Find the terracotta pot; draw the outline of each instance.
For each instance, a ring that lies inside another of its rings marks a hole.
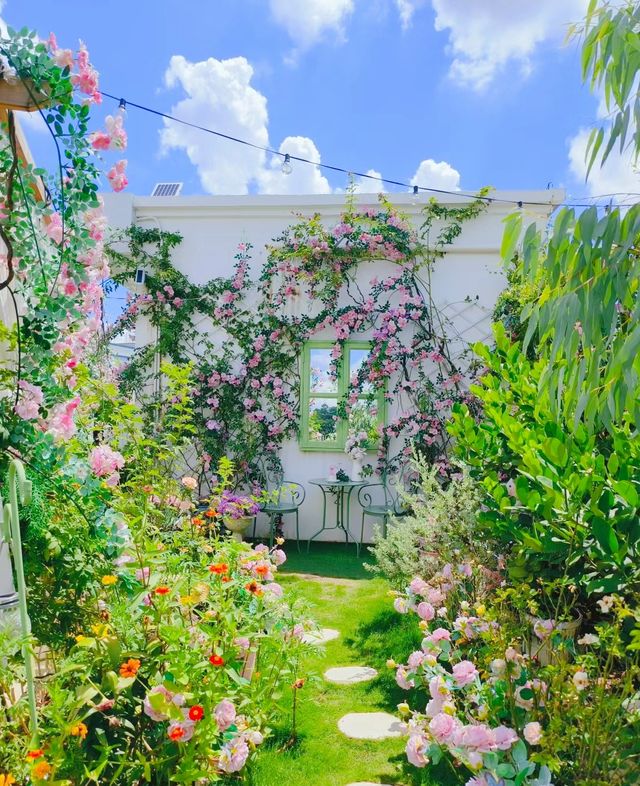
[[[18,79],[10,82],[6,81],[0,72],[0,106],[10,110],[32,112],[50,104],[51,98],[45,88],[37,89],[31,80],[24,80]]]
[[[567,661],[569,654],[565,648],[559,650],[554,648],[552,638],[558,634],[564,639],[570,639],[574,638],[582,623],[582,615],[570,621],[556,623],[551,635],[541,640],[533,631],[535,624],[542,619],[531,615],[526,615],[531,625],[531,632],[529,640],[526,644],[527,653],[533,658],[534,657],[544,666],[548,665],[554,660],[558,660]]]
[[[253,521],[253,517],[248,516],[235,519],[234,518],[223,516],[223,522],[225,526],[232,534],[232,539],[242,543],[244,533]]]

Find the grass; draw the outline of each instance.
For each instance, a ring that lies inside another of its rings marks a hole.
[[[361,551],[361,556],[357,557],[355,544],[312,542],[308,553],[306,542],[300,542],[300,553],[296,549],[294,541],[290,541],[287,545],[287,562],[282,566],[281,571],[287,573],[295,573],[337,578],[358,579],[370,579],[374,575],[365,569],[364,563],[373,564],[366,546]]]
[[[386,582],[380,578],[356,579],[284,575],[280,579],[290,595],[304,598],[312,607],[312,614],[321,627],[331,627],[340,631],[340,637],[308,657],[304,671],[316,674],[299,693],[298,742],[292,749],[282,750],[281,743],[288,735],[288,727],[285,723],[264,746],[253,770],[252,786],[343,786],[360,781],[407,786],[452,783],[451,779],[434,780],[432,771],[420,771],[405,765],[404,738],[374,741],[348,739],[337,729],[338,720],[347,712],[396,711],[397,702],[407,700],[407,694],[396,686],[392,671],[385,666],[388,657],[402,660],[419,645],[420,637],[416,627],[392,611]],[[336,561],[337,547],[329,548],[329,544],[318,544],[308,557],[291,552],[287,569],[296,568],[307,574],[314,570],[329,568],[335,573],[356,573],[356,566],[348,558]],[[371,682],[348,686],[334,685],[323,680],[322,675],[328,667],[346,665],[369,665],[379,670],[379,677]],[[425,699],[423,695],[416,706],[424,706]]]

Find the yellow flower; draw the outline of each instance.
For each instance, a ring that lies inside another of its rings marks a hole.
[[[76,642],[81,645],[89,642],[92,641],[91,637],[88,637],[84,635],[77,635],[75,638]]]
[[[406,715],[410,713],[410,708],[408,704],[409,703],[404,702],[397,704],[397,709],[401,714]]]
[[[104,623],[100,623],[91,626],[92,631],[99,640],[103,640],[109,638],[111,634],[111,629],[109,625]]]
[[[484,616],[486,612],[486,608],[484,604],[479,604],[481,605],[476,606],[476,614],[480,617]]]
[[[73,726],[70,731],[71,735],[73,736],[80,737],[82,741],[86,738],[88,731],[87,726],[82,722],[79,722]]]
[[[8,773],[4,774],[0,772],[0,786],[11,786],[16,783],[16,782],[12,775]]]
[[[37,780],[41,780],[46,778],[50,774],[52,769],[50,764],[45,760],[43,760],[36,763],[33,767],[31,771],[32,777]]]
[[[117,583],[118,579],[118,577],[114,575],[106,575],[102,577],[102,582],[103,586],[111,586]]]
[[[387,668],[392,669],[396,668],[397,664],[396,663],[393,659],[388,659],[386,662],[386,664]]]

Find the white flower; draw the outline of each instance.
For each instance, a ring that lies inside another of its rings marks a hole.
[[[579,644],[588,645],[594,645],[599,644],[600,640],[598,636],[594,634],[586,634],[577,640]]]
[[[602,613],[608,613],[611,609],[613,605],[614,601],[614,596],[608,595],[597,601],[599,607]]]
[[[580,670],[575,673],[573,677],[573,682],[575,687],[577,691],[582,691],[588,686],[589,682],[588,674],[584,671]]]

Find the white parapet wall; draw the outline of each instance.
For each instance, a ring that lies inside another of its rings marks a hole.
[[[106,214],[112,227],[126,227],[133,224],[181,233],[183,240],[173,253],[173,264],[194,283],[203,284],[213,278],[232,274],[238,242],[252,244],[252,273],[256,278],[267,258],[266,246],[302,213],[308,215],[319,213],[329,226],[336,221],[345,203],[345,195],[142,197],[122,193],[104,195]],[[435,304],[451,323],[461,344],[489,339],[492,310],[505,281],[500,252],[505,217],[516,208],[516,202],[523,201],[524,223],[546,224],[554,206],[565,198],[562,190],[491,192],[493,200],[479,217],[464,224],[462,233],[449,248],[445,257],[436,263],[431,276],[431,291]],[[329,465],[343,466],[348,472],[351,461],[342,453],[302,451],[296,439],[283,445],[281,456],[286,477],[305,485],[307,498],[300,512],[301,536],[308,537],[317,530],[322,514],[322,493],[308,480],[326,476]],[[427,198],[410,194],[390,194],[389,199],[419,227],[421,221],[421,211]],[[372,276],[382,277],[393,271],[393,263],[372,263],[359,273],[365,286]],[[136,328],[136,346],[141,347],[154,341],[154,333],[143,318]],[[352,533],[360,535],[360,509],[353,494],[350,515]],[[357,194],[356,203],[362,207],[377,204],[376,194]],[[440,199],[447,205],[459,205],[469,201],[468,197],[455,195]],[[328,530],[319,538],[328,540],[343,539],[342,531]],[[365,541],[371,541],[373,520],[369,520],[365,529]],[[391,403],[388,415],[389,420],[402,411]],[[285,532],[292,534],[292,522],[286,517]],[[260,531],[264,531],[267,522],[260,521]],[[313,338],[323,339],[323,333]]]

